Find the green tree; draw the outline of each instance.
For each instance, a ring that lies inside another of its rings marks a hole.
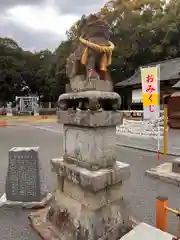
[[[21,96],[29,94],[36,94],[40,95],[49,94],[47,91],[47,84],[49,87],[49,91],[51,91],[51,86],[48,78],[53,78],[49,74],[49,70],[52,59],[52,53],[48,50],[41,51],[36,53],[34,53],[27,51],[23,51],[14,40],[7,38],[0,38],[0,101],[4,102],[9,101],[13,101],[15,98],[15,96]]]

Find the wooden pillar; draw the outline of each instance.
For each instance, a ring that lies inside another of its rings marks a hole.
[[[168,210],[165,208],[168,207],[168,198],[166,197],[157,197],[156,200],[156,228],[157,228],[163,231],[167,232],[168,228]]]

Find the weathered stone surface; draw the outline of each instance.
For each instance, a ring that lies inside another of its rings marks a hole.
[[[131,231],[121,238],[121,240],[145,240],[143,239],[150,240],[173,240],[173,236],[170,234],[162,231],[156,228],[145,223],[141,223],[133,229]]]
[[[80,24],[80,33],[79,44],[76,50],[68,57],[66,67],[66,73],[69,79],[74,82],[73,78],[79,75],[86,80],[96,79],[98,80],[108,80],[109,76],[107,68],[111,63],[111,58],[112,52],[114,48],[114,44],[110,42],[110,27],[103,17],[99,14],[92,14],[81,19]]]
[[[52,197],[52,194],[51,193],[47,193],[44,198],[40,201],[36,202],[35,201],[31,202],[13,201],[10,201],[6,199],[6,195],[7,194],[3,195],[4,200],[1,204],[1,198],[0,200],[1,206],[10,207],[19,207],[29,209],[35,208],[35,209],[39,208],[43,208],[47,206],[47,204],[51,201]]]
[[[57,196],[57,198],[61,198],[61,195],[64,194],[74,199],[80,203],[84,206],[91,210],[95,210],[100,208],[105,205],[115,201],[123,198],[123,195],[122,182],[119,183],[96,192],[91,192],[83,188],[76,184],[75,184],[68,180],[64,180],[63,185],[63,191],[62,193],[61,189],[56,190],[55,196]]]
[[[119,110],[121,105],[121,99],[120,95],[114,92],[110,92],[92,91],[86,91],[82,92],[75,92],[65,93],[60,95],[58,101],[58,107],[62,110],[66,110],[70,109],[77,110],[83,110],[100,111],[104,110],[107,111],[114,110]]]
[[[113,166],[116,160],[116,126],[92,128],[86,127],[82,128],[82,127],[68,125],[64,125],[64,142],[63,140],[64,148],[64,160],[72,162],[76,162],[77,165],[91,169],[95,169],[94,170]]]
[[[122,123],[122,114],[121,112],[111,111],[103,111],[99,112],[85,111],[70,110],[66,111],[59,110],[57,111],[58,123],[63,124],[74,125],[94,127],[103,126],[114,126],[118,125]]]
[[[104,206],[97,210],[92,210],[82,204],[71,197],[67,196],[62,193],[61,195],[55,196],[51,209],[49,212],[49,219],[51,223],[59,229],[60,235],[63,235],[63,239],[66,240],[72,239],[76,240],[80,239],[87,240],[96,240],[100,239],[104,240],[117,240],[125,234],[132,229],[132,221],[129,225],[129,214],[125,204],[122,200],[118,200],[108,204]]]
[[[70,83],[71,89],[73,92],[77,92],[84,91],[94,90],[106,92],[111,92],[113,90],[113,86],[111,81],[99,81],[99,79],[88,79],[86,80],[84,76],[80,75],[76,75],[73,79],[71,79]]]
[[[180,174],[180,158],[177,158],[173,160],[172,167],[172,172]]]
[[[5,189],[6,189],[6,197],[8,201],[25,202],[38,202],[42,201],[47,194],[47,188],[44,181],[43,171],[42,170],[39,156],[38,147],[32,147],[28,148],[20,147],[13,147],[9,152],[9,159],[8,170]]]
[[[67,179],[75,184],[76,184],[86,189],[86,190],[95,192],[105,188],[109,186],[111,186],[126,180],[129,179],[130,175],[130,168],[129,164],[124,163],[120,162],[117,161],[113,168],[100,169],[100,170],[95,171],[87,170],[89,169],[79,167],[74,164],[71,164],[64,161],[63,158],[55,158],[57,159],[52,159],[51,164],[52,162],[53,169],[57,174],[64,177],[64,179]]]
[[[74,225],[69,221],[67,221],[68,218],[66,213],[62,211],[63,212],[59,211],[59,209],[57,206],[56,210],[51,208],[52,207],[47,207],[47,208],[40,210],[36,212],[33,212],[29,214],[29,219],[31,223],[31,225],[39,234],[43,239],[48,240],[87,240],[92,239],[85,236],[85,237],[82,236],[80,227],[78,229],[79,225],[76,221],[74,221]],[[120,226],[116,224],[116,225],[109,230],[111,231],[106,231],[106,235],[101,238],[93,238],[93,239],[94,240],[116,240],[128,232],[133,228],[139,224],[133,217],[127,215],[126,208],[125,209],[123,205],[122,208],[126,214],[123,215],[123,224]],[[61,226],[60,227],[60,231],[57,230],[57,225]],[[52,221],[49,221],[49,214],[51,217]]]
[[[180,186],[180,174],[178,173],[172,172],[172,163],[166,163],[162,164],[156,167],[146,171],[146,175],[161,180],[175,185]]]

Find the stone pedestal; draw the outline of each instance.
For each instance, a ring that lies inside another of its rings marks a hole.
[[[39,156],[38,147],[33,147],[29,148],[25,147],[13,147],[9,152],[9,160],[8,169],[5,188],[6,192],[6,200],[5,205],[19,205],[25,207],[41,207],[45,206],[50,199],[52,195],[48,193],[48,190],[44,180],[43,172]]]
[[[96,169],[104,168],[113,166],[116,159],[115,149],[116,137],[116,127],[108,127],[104,128],[104,127],[93,128],[83,127],[85,128],[75,126],[65,125],[64,128],[64,159],[67,161],[75,161],[77,165],[95,170]]]
[[[71,91],[76,92],[94,90],[98,91],[102,91],[111,92],[113,89],[113,85],[111,81],[99,81],[99,79],[87,79],[82,75],[78,75],[74,77],[70,80],[70,85]]]
[[[52,203],[50,207],[42,211],[30,214],[29,218],[33,226],[40,234],[44,239],[83,240],[116,240],[132,229],[136,223],[128,214],[123,198],[123,182],[130,178],[130,168],[129,164],[117,161],[116,150],[116,124],[122,123],[122,115],[115,111],[107,111],[95,112],[68,110],[70,111],[60,111],[59,122],[64,124],[64,156],[61,158],[51,159],[52,167],[57,176],[57,184]],[[38,218],[38,226],[36,223]],[[75,117],[71,118],[72,114]]]
[[[59,122],[64,123],[64,159],[68,162],[74,162],[78,165],[89,169],[96,170],[102,168],[112,167],[116,160],[116,125],[122,122],[122,114],[118,112],[112,111],[102,111],[98,112],[82,111],[76,111],[70,110],[68,111],[59,111],[58,115],[59,117]]]

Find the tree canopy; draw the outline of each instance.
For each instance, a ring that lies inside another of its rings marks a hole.
[[[111,26],[112,34],[112,40],[116,46],[112,58],[112,63],[109,69],[113,83],[118,82],[127,78],[134,73],[135,69],[141,65],[169,58],[180,57],[180,44],[179,40],[180,32],[180,0],[171,0],[167,1],[163,0],[113,0],[106,3],[100,12]],[[74,49],[79,37],[79,28],[80,20],[75,22],[66,34],[67,38],[66,41],[62,41],[53,53],[48,50],[44,50],[33,53],[28,51],[24,51],[14,40],[7,38],[0,38],[0,101],[10,101],[14,100],[15,96],[21,96],[29,94],[36,94],[43,97],[47,102],[50,99],[55,102],[58,96],[64,91],[64,85],[67,81],[65,70],[66,58]]]

